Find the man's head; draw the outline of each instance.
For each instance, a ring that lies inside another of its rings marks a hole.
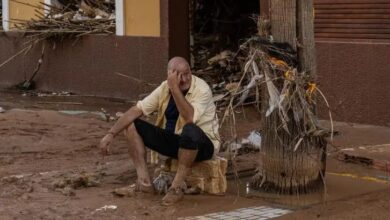
[[[175,57],[171,59],[168,64],[168,75],[176,72],[178,74],[180,81],[180,82],[179,86],[181,91],[185,91],[189,89],[191,85],[192,75],[189,63],[183,58],[181,57]]]

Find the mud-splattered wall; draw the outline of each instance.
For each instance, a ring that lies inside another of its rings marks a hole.
[[[168,10],[173,4],[185,11],[187,5],[183,4],[181,0],[160,0],[159,13],[160,37],[127,36],[121,37],[117,36],[91,35],[82,38],[75,43],[75,39],[68,39],[60,43],[46,42],[45,55],[42,66],[36,80],[37,89],[53,91],[68,91],[80,94],[133,99],[137,99],[139,94],[151,91],[152,87],[146,86],[138,81],[115,74],[119,73],[151,83],[159,83],[166,78],[166,65],[170,57],[177,56],[188,56],[187,52],[189,47],[188,39],[188,22],[172,22],[179,20],[177,13],[172,10]],[[9,63],[0,68],[0,87],[10,87],[22,81],[31,75],[41,54],[42,45],[37,46],[27,54],[17,57]],[[24,48],[23,42],[27,39],[22,35],[10,32],[0,33],[0,64]]]

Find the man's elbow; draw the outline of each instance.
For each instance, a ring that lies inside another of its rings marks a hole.
[[[188,124],[194,123],[194,122],[192,118],[187,118],[189,119],[184,119],[185,123]]]
[[[195,112],[193,107],[191,105],[191,108],[185,109],[186,110],[182,113],[184,114],[181,114],[182,118],[186,124],[190,123],[194,123],[195,122],[194,119]]]
[[[184,120],[186,124],[193,123],[194,123],[194,114],[189,114],[188,116],[184,117]]]
[[[137,107],[138,106],[134,106],[130,108],[124,115],[124,117],[131,119],[137,118],[142,116],[143,114],[142,110]]]

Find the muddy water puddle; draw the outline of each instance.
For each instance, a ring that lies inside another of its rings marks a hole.
[[[381,178],[342,173],[336,173],[328,172],[326,179],[326,187],[318,191],[309,194],[291,195],[285,195],[261,192],[257,190],[251,189],[249,184],[252,178],[242,178],[239,182],[231,181],[228,187],[228,192],[239,194],[241,196],[256,199],[270,203],[276,206],[292,209],[300,209],[310,207],[319,204],[323,204],[330,201],[333,201],[356,196],[381,190],[390,188],[390,181],[386,181]]]
[[[232,181],[228,187],[228,191],[231,193],[235,193],[241,196],[249,198],[256,199],[270,203],[276,206],[292,209],[296,209],[314,205],[323,202],[325,197],[323,190],[318,192],[313,193],[304,195],[285,195],[273,193],[267,193],[252,189],[250,185],[251,178],[244,178],[240,179],[239,183]]]

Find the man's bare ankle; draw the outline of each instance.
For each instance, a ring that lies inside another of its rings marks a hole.
[[[151,186],[152,185],[151,180],[143,179],[137,179],[137,182],[142,185],[145,186]]]
[[[173,182],[170,187],[170,188],[174,189],[181,188],[185,188],[186,186],[186,185],[185,181],[184,181],[177,183]]]

